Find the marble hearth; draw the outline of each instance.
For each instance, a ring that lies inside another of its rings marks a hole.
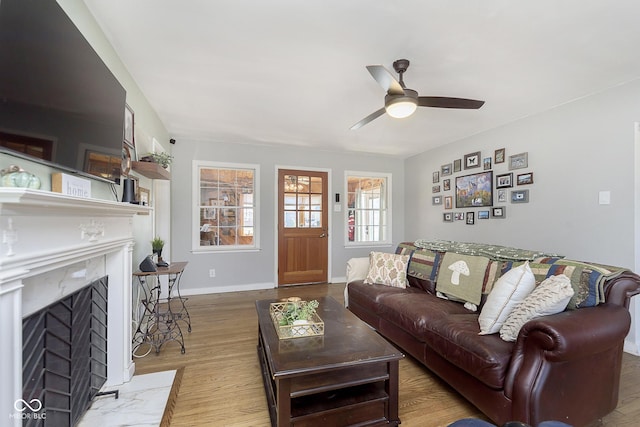
[[[108,299],[107,366],[107,381],[105,386],[112,387],[128,382],[136,369],[131,356],[131,284],[133,239],[132,216],[138,213],[148,212],[148,208],[124,203],[93,199],[82,199],[45,191],[10,188],[0,188],[0,228],[2,235],[0,252],[0,363],[0,425],[20,427],[26,412],[19,412],[17,402],[22,396],[22,318],[72,293],[96,279],[105,275],[109,277]]]

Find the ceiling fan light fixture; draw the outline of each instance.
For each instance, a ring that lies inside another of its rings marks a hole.
[[[417,99],[407,96],[402,96],[391,99],[386,103],[385,108],[386,112],[392,117],[397,118],[403,118],[407,117],[411,115],[416,111],[417,107]]]

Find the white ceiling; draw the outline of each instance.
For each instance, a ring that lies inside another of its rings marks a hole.
[[[111,0],[84,0],[128,69],[170,133],[177,140],[280,144],[377,153],[406,157],[482,132],[640,77],[640,2],[636,0],[457,0]],[[481,110],[458,110],[421,108],[408,119],[393,119],[385,115],[358,130],[350,130],[351,125],[383,106],[385,92],[364,68],[370,64],[382,64],[392,71],[392,61],[403,57],[412,61],[404,82],[422,95],[463,97],[486,100]]]

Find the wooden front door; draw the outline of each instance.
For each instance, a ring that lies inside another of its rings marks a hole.
[[[318,283],[324,283],[328,281],[328,217],[327,172],[318,172],[280,169],[278,175],[278,285],[284,285]]]

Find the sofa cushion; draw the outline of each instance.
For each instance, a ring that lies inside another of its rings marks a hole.
[[[497,281],[490,294],[489,294],[478,318],[481,335],[497,333],[506,319],[513,309],[525,299],[535,287],[535,278],[527,261],[522,265],[510,270]]]
[[[436,290],[443,293],[448,297],[453,298],[476,305],[480,304],[485,275],[489,261],[487,257],[465,255],[453,253],[445,253],[438,276]]]
[[[503,340],[510,341],[515,341],[521,328],[525,323],[534,318],[558,313],[564,311],[571,298],[574,294],[570,279],[564,275],[558,275],[547,278],[530,293],[509,315],[500,330],[500,336]]]
[[[347,288],[348,292],[348,299],[350,303],[354,301],[365,309],[373,313],[379,314],[381,303],[387,296],[398,294],[411,294],[415,293],[424,294],[424,291],[414,288],[405,288],[407,289],[398,288],[377,284],[366,284],[362,281],[356,281],[348,284]]]
[[[490,387],[496,389],[503,389],[505,377],[510,363],[514,344],[500,339],[498,335],[479,335],[478,314],[468,313],[466,314],[450,314],[431,321],[425,335],[427,346],[442,357]],[[428,364],[429,356],[429,351],[427,351],[426,358]]]
[[[387,293],[384,297],[380,299],[381,304],[378,308],[380,316],[389,322],[403,329],[420,341],[425,341],[425,334],[433,321],[454,314],[467,314],[477,320],[477,316],[467,310],[461,305],[437,298],[430,294],[417,290],[414,292],[392,293]],[[411,289],[407,287],[407,292]]]
[[[379,252],[371,252],[369,258],[369,269],[364,282],[370,284],[381,284],[394,287],[405,288],[407,285],[407,268],[410,255],[401,255]]]

